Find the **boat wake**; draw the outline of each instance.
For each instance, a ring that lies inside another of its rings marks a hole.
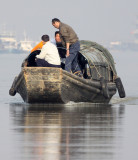
[[[138,97],[124,97],[126,98],[113,97],[110,102],[110,104],[125,104],[138,105]]]
[[[37,107],[35,108],[39,107],[37,108],[41,107],[39,108],[47,107],[49,108],[54,107],[58,108],[59,107],[70,107],[71,109],[71,105],[73,107],[77,106],[75,107],[79,106],[79,107],[83,106],[87,107],[92,106],[90,107],[95,106],[93,107],[97,106],[101,106],[105,105],[103,106],[107,105],[105,106],[109,105],[109,106],[117,104],[125,104],[134,105],[138,105],[138,97],[127,97],[125,98],[113,97],[110,102],[109,104],[92,103],[86,102],[75,102],[71,101],[66,104],[44,104],[46,103],[39,104],[35,103],[37,104],[29,104],[24,102],[20,102],[20,101],[16,99],[18,101],[14,102],[16,101],[13,101],[7,104],[10,104],[10,106],[14,106],[27,107],[27,108],[30,107]]]
[[[138,105],[138,97],[127,97],[123,98],[117,97],[113,97],[110,102],[109,104],[105,104],[95,103],[83,102],[79,102],[79,103],[71,101],[64,105],[67,107],[74,106],[82,106],[80,105],[84,106],[83,105],[87,106],[92,105],[96,106],[97,104],[97,106],[102,105],[108,105],[121,104],[125,104]]]

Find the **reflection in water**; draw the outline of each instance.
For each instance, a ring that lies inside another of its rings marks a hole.
[[[11,104],[10,111],[12,119],[13,125],[14,126],[12,131],[16,138],[15,148],[19,148],[14,158],[15,159],[44,160],[78,160],[76,159],[82,160],[86,159],[87,160],[92,159],[97,160],[101,159],[105,160],[112,159],[117,159],[121,150],[122,132],[121,125],[122,127],[122,114],[124,114],[124,106],[117,107],[100,105],[84,104],[72,104],[71,106],[63,105],[51,105],[47,106],[43,105],[27,105]],[[16,140],[18,135],[18,141]]]

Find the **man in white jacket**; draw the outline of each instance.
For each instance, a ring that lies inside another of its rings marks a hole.
[[[57,47],[49,41],[49,37],[48,35],[44,35],[41,37],[43,44],[43,46],[41,51],[39,55],[36,56],[36,60],[37,66],[42,67],[55,67],[60,68],[60,66],[61,64],[59,55]]]

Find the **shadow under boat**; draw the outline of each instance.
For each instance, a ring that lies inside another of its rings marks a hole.
[[[120,97],[123,98],[125,97],[125,92],[121,80],[117,75],[116,68],[115,70],[114,60],[112,56],[107,49],[100,45],[94,42],[88,41],[80,41],[81,49],[78,57],[78,61],[83,74],[83,78],[75,75],[64,70],[64,62],[61,63],[62,68],[42,67],[36,67],[35,60],[35,56],[40,53],[40,51],[36,51],[30,54],[23,62],[21,71],[18,76],[16,76],[10,89],[9,92],[10,95],[13,96],[17,93],[19,93],[25,102],[30,103],[68,103],[69,101],[78,102],[104,103],[109,103],[110,100],[115,93],[118,88]],[[59,55],[62,51],[60,47]]]

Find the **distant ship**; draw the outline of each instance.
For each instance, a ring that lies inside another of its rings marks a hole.
[[[24,31],[24,37],[25,39],[20,41],[18,44],[18,50],[21,52],[26,52],[30,53],[30,51],[31,51],[33,47],[31,46],[33,46],[35,42],[31,41],[26,38],[26,34]]]
[[[4,30],[1,34],[0,32],[0,53],[27,53],[25,52],[30,53],[30,51],[31,51],[33,47],[32,47],[34,42],[26,39],[26,36],[25,39],[18,42],[16,39],[15,34],[11,33],[13,32],[8,32]]]
[[[138,51],[138,18],[137,16],[136,25],[136,29],[130,33],[134,36],[134,40],[129,42],[116,41],[110,42],[110,44],[108,48],[108,49],[115,50],[120,50],[124,51],[125,50]]]
[[[17,50],[18,46],[17,48],[18,45],[17,40],[15,38],[14,34],[10,32],[10,33],[5,31],[1,33],[0,36],[0,53],[9,53],[16,52],[18,49]]]

